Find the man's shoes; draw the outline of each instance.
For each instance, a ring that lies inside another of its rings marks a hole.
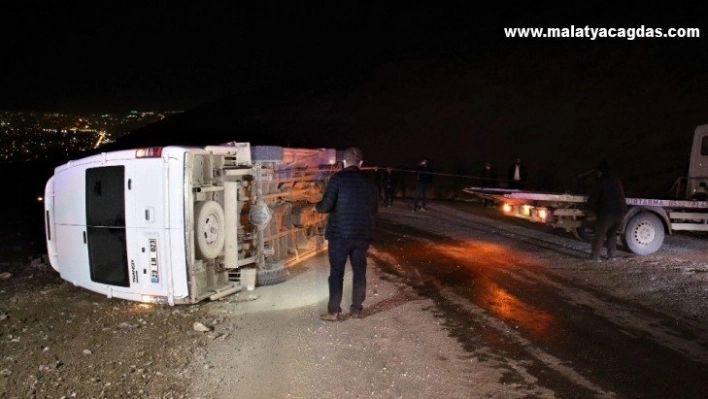
[[[353,319],[359,319],[363,318],[362,312],[353,312],[349,314],[349,317]]]
[[[339,313],[325,313],[320,315],[320,319],[324,321],[328,321],[333,322],[346,320],[348,317]]]
[[[602,260],[600,256],[595,256],[591,255],[589,259],[590,261],[595,262],[601,262],[601,260]]]

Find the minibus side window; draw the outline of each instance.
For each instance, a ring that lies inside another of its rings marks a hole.
[[[125,205],[124,166],[107,166],[109,167],[90,168],[86,170],[86,198],[87,224],[91,226],[125,227]]]

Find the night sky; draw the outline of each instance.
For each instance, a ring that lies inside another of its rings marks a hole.
[[[0,109],[62,109],[93,110],[145,108],[188,109],[231,94],[303,77],[337,77],[369,73],[370,68],[397,60],[444,59],[456,55],[464,55],[482,62],[487,58],[503,62],[504,53],[523,47],[535,46],[572,52],[572,56],[592,56],[593,51],[613,46],[636,47],[638,40],[627,45],[622,38],[591,41],[584,39],[505,39],[503,27],[559,27],[588,25],[597,27],[680,26],[700,27],[705,15],[695,6],[634,6],[570,5],[566,2],[491,6],[475,5],[470,2],[424,2],[416,7],[397,2],[351,1],[338,6],[325,2],[298,2],[289,6],[283,2],[263,1],[254,6],[232,1],[226,6],[210,6],[201,3],[188,6],[152,5],[147,2],[106,2],[89,6],[52,2],[25,2],[21,5],[3,5],[0,31],[4,37],[2,63]],[[658,48],[675,47],[680,55],[705,61],[705,39],[667,39],[643,44]]]
[[[207,144],[204,140],[240,141],[293,146],[362,146],[369,161],[379,165],[413,165],[421,156],[428,156],[441,171],[471,173],[487,158],[503,169],[517,155],[528,161],[536,177],[555,169],[557,183],[589,168],[600,158],[610,158],[640,190],[647,190],[639,182],[660,174],[667,180],[681,170],[694,126],[708,121],[706,94],[708,61],[704,6],[689,5],[580,5],[569,2],[527,2],[522,5],[482,5],[478,2],[425,2],[418,4],[375,2],[299,2],[289,5],[265,1],[247,6],[238,1],[222,7],[193,2],[187,6],[112,3],[74,6],[65,3],[2,5],[0,30],[4,38],[0,80],[0,109],[107,112],[140,109],[186,110],[184,117],[126,140],[125,145],[140,144],[140,140],[168,143]],[[513,39],[504,37],[503,27],[567,27],[571,26],[600,28],[677,27],[701,28],[701,38],[663,39]],[[537,185],[552,185],[538,177]]]
[[[474,14],[452,12],[457,8],[429,6],[406,10],[397,5],[381,5],[376,2],[347,2],[333,7],[329,2],[282,4],[287,2],[261,1],[255,5],[233,2],[225,6],[192,5],[188,7],[139,3],[132,6],[117,2],[89,6],[54,3],[40,7],[34,5],[4,6],[2,32],[4,37],[13,39],[5,42],[0,107],[17,109],[45,107],[50,108],[98,109],[155,108],[188,109],[228,95],[285,81],[313,77],[352,75],[391,58],[426,56],[446,50],[440,46],[469,46],[465,38],[477,18]]]

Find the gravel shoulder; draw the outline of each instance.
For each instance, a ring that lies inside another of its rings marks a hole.
[[[523,363],[495,357],[482,346],[471,351],[450,335],[432,300],[421,295],[411,283],[416,277],[404,274],[405,259],[391,259],[383,249],[396,241],[375,243],[369,265],[366,318],[336,323],[321,322],[317,317],[326,307],[328,266],[325,254],[318,254],[290,268],[290,277],[285,283],[244,291],[219,301],[173,307],[145,305],[105,297],[73,286],[62,280],[40,257],[28,258],[6,255],[0,262],[0,316],[0,398],[123,397],[143,398],[328,397],[554,397],[554,393],[537,385]],[[625,252],[619,261],[589,265],[581,259],[589,245],[539,227],[500,219],[488,210],[474,205],[441,204],[432,208],[439,216],[411,216],[408,207],[383,209],[381,218],[452,238],[465,236],[465,229],[481,223],[493,233],[538,246],[540,255],[554,260],[551,272],[622,299],[634,302],[669,315],[708,340],[708,261],[705,256],[705,238],[681,235],[668,237],[665,247],[653,256],[637,257]],[[521,376],[522,382],[508,383],[505,372],[511,368]],[[348,273],[345,290],[350,290]]]

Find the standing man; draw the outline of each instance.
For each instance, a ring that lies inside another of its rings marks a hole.
[[[521,189],[525,188],[525,184],[528,176],[528,172],[526,166],[522,162],[521,158],[517,157],[514,163],[509,167],[508,174],[509,188],[514,189]]]
[[[498,178],[497,171],[491,163],[492,162],[486,161],[480,173],[480,187],[485,188],[496,188]]]
[[[361,316],[366,295],[366,256],[372,237],[375,215],[378,210],[378,191],[375,183],[363,175],[360,170],[363,158],[361,150],[355,147],[344,150],[343,169],[331,177],[321,200],[316,206],[317,212],[329,214],[325,237],[328,241],[328,251],[330,266],[330,274],[328,279],[329,297],[327,313],[321,314],[320,319],[327,321],[336,321],[345,319],[341,314],[341,303],[343,295],[343,283],[347,259],[350,259],[353,275],[352,299],[350,310],[351,316],[357,318]]]
[[[429,184],[432,182],[432,175],[430,166],[427,158],[423,158],[418,165],[416,169],[417,173],[417,184],[413,212],[417,212],[419,201],[421,204],[420,210],[425,212],[426,208],[427,192]]]
[[[612,259],[616,257],[617,233],[621,223],[627,210],[623,186],[619,178],[611,174],[609,163],[606,161],[601,161],[596,168],[598,177],[594,187],[587,199],[587,207],[595,213],[596,217],[595,234],[592,241],[592,246],[590,259],[594,261],[601,261],[601,252],[604,242],[606,246],[608,259]]]
[[[495,167],[491,164],[488,160],[480,172],[480,187],[485,188],[496,188],[498,184],[498,175]],[[485,197],[483,200],[483,205],[486,207],[493,207],[495,204],[494,200]]]
[[[383,186],[384,194],[383,201],[385,207],[391,207],[393,204],[393,199],[395,195],[396,185],[396,177],[391,168],[390,167],[385,170],[383,178]]]

